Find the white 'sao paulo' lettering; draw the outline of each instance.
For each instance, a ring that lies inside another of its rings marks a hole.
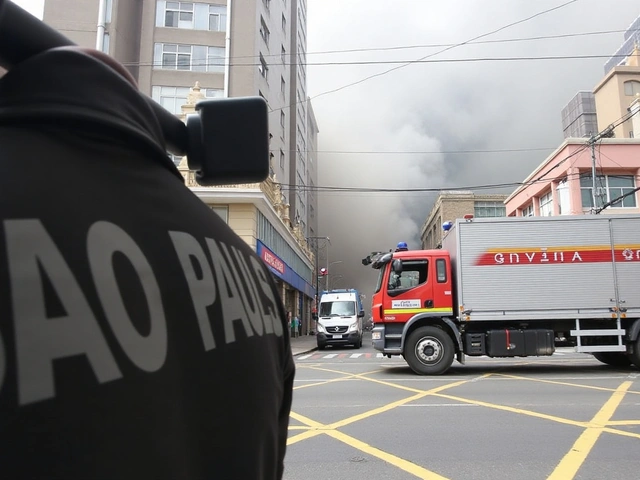
[[[123,374],[111,350],[101,327],[94,312],[68,263],[39,219],[20,219],[3,221],[9,273],[15,342],[15,359],[9,358],[0,331],[0,394],[6,380],[8,368],[16,368],[18,404],[24,405],[51,398],[56,396],[54,360],[82,356],[86,359],[99,384],[121,379]],[[225,343],[237,342],[239,331],[246,338],[271,334],[281,337],[284,331],[276,297],[264,265],[257,257],[245,254],[241,250],[207,238],[202,239],[202,243],[188,233],[173,231],[168,233],[176,253],[176,259],[183,272],[205,351],[216,349],[213,330],[217,325],[224,330]],[[143,251],[128,233],[113,223],[99,220],[87,230],[86,257],[93,285],[82,285],[86,288],[95,288],[106,322],[125,355],[137,368],[151,373],[162,368],[166,362],[169,342],[167,322],[158,279]],[[143,292],[151,327],[148,335],[142,335],[133,324],[124,302],[113,261],[116,254],[127,260],[133,268]],[[48,280],[61,311],[54,315],[48,310],[44,286]],[[219,311],[221,319],[211,317],[213,311]]]

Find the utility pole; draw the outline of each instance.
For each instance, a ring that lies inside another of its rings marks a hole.
[[[591,213],[594,214],[596,213],[597,205],[596,201],[597,197],[596,190],[596,163],[595,148],[596,138],[592,133],[589,140],[591,149],[592,169],[592,206]]]

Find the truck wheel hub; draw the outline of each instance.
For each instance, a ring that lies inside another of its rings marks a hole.
[[[432,363],[438,361],[441,355],[442,347],[440,343],[436,340],[432,338],[422,338],[416,345],[416,354],[419,360],[423,362]]]

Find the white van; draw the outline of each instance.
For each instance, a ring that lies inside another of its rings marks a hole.
[[[318,306],[317,321],[317,345],[319,350],[323,350],[328,345],[352,345],[356,348],[362,347],[364,311],[358,291],[354,289],[340,289],[322,292]]]

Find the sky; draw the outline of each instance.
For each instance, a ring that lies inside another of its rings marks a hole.
[[[14,3],[40,19],[42,19],[42,15],[44,3],[44,0],[10,0]]]
[[[606,58],[547,60],[534,60],[530,57],[609,56],[623,43],[623,32],[640,13],[638,0],[614,0],[604,3],[594,0],[449,0],[443,3],[419,0],[308,0],[308,89],[319,128],[317,161],[320,187],[391,188],[402,192],[319,192],[319,236],[330,236],[329,262],[340,261],[328,270],[336,276],[335,286],[357,288],[370,299],[378,273],[360,261],[372,251],[388,251],[400,241],[406,241],[410,248],[420,248],[419,233],[434,203],[437,193],[405,192],[412,188],[455,190],[471,187],[521,181],[563,141],[561,110],[578,91],[591,90],[603,78]],[[461,45],[436,54],[447,47],[391,48],[459,44],[566,3],[562,7],[478,39],[481,43]],[[414,63],[338,91],[323,94],[403,64],[382,62],[414,61],[432,54],[431,63]],[[477,193],[511,193],[516,187],[473,190]],[[476,150],[525,150],[508,152],[478,153],[452,153]],[[507,40],[561,35],[565,37],[522,41]],[[481,59],[506,57],[530,59],[503,61]],[[595,35],[565,36],[604,31],[621,31]],[[326,262],[327,247],[320,250],[321,262]],[[397,152],[430,152],[415,155]]]
[[[320,241],[320,263],[339,262],[330,266],[330,286],[357,288],[369,298],[378,273],[360,263],[372,251],[389,250],[402,240],[412,248],[420,248],[419,233],[438,193],[405,191],[414,188],[429,188],[439,191],[521,181],[562,142],[561,110],[578,91],[591,90],[604,75],[603,64],[623,41],[623,32],[640,13],[638,0],[611,0],[605,3],[595,0],[451,0],[440,2],[418,0],[308,0],[307,70],[308,90],[319,127],[317,161],[320,187],[350,187],[360,192],[318,192],[318,236],[329,236],[330,242]],[[14,0],[19,5],[41,18],[44,0]],[[510,193],[515,187],[473,190],[479,193]],[[531,59],[546,56],[603,56],[598,58]],[[390,62],[409,62],[424,58],[427,62],[407,64]],[[514,41],[521,38],[562,37]],[[459,153],[481,150],[489,153]],[[521,60],[494,60],[507,57]],[[396,189],[393,193],[376,189]]]

